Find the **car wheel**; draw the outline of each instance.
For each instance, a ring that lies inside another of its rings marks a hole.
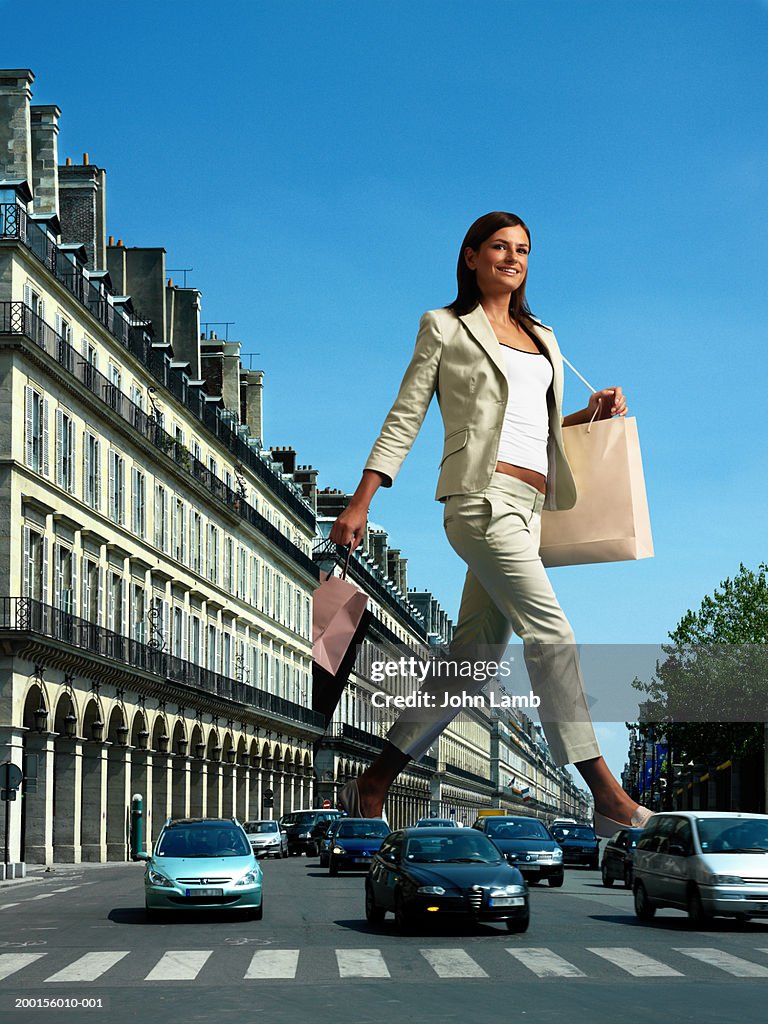
[[[328,864],[329,876],[337,876],[339,872],[338,864],[332,856],[329,860]]]
[[[604,862],[601,868],[601,874],[602,882],[603,886],[608,887],[612,887],[614,883],[614,879],[609,875],[606,862]]]
[[[686,907],[688,916],[689,924],[695,928],[702,928],[706,927],[713,917],[704,907],[701,898],[700,894],[697,888],[692,888],[688,894]]]
[[[657,909],[650,903],[644,886],[642,882],[638,882],[635,886],[634,893],[634,907],[637,918],[642,921],[649,921],[653,919]]]
[[[624,868],[624,887],[631,890],[633,882],[633,877],[631,865]]]
[[[262,920],[263,916],[264,901],[262,896],[262,900],[259,906],[251,909],[248,915],[254,920]]]
[[[312,843],[307,850],[307,856],[310,857],[310,856],[314,857],[319,854],[319,848],[317,843]]]
[[[564,883],[564,874],[562,873],[556,876],[551,876],[548,880],[549,886],[555,888],[562,887]]]
[[[367,921],[372,924],[380,924],[384,921],[385,915],[385,910],[376,904],[372,887],[370,883],[366,881],[365,890],[365,912]]]
[[[508,932],[513,933],[523,933],[528,930],[530,918],[529,911],[524,916],[515,918],[510,918],[506,920],[506,924]]]
[[[404,902],[401,892],[395,893],[394,910],[395,923],[398,930],[404,933],[410,932],[413,927],[413,918],[407,911],[404,906]]]

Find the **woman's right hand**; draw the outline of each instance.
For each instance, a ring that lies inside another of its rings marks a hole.
[[[345,510],[341,512],[333,524],[329,536],[332,541],[343,546],[351,545],[353,552],[364,539],[367,521],[368,509],[365,505],[352,500]]]

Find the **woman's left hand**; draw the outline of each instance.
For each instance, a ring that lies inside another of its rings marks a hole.
[[[607,388],[591,394],[587,409],[588,418],[592,420],[596,407],[598,410],[595,419],[606,419],[615,415],[626,416],[628,409],[622,387]]]

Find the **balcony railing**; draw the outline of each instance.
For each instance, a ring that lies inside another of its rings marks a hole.
[[[439,765],[439,771],[442,773],[456,776],[483,786],[494,785],[490,779],[477,774],[450,763],[442,762]]]
[[[162,650],[121,635],[62,610],[29,598],[1,597],[0,602],[0,632],[27,633],[53,640],[58,644],[84,651],[133,670],[142,671],[165,680],[250,707],[302,725],[323,729],[325,720],[321,715],[308,708],[240,681],[176,657]]]
[[[382,750],[386,742],[385,738],[346,723],[333,723],[326,731],[325,739],[331,738],[341,740],[348,740],[378,750]],[[425,754],[416,762],[421,766],[435,769],[437,765],[436,759]]]
[[[49,355],[65,370],[79,381],[118,415],[199,482],[217,499],[245,520],[316,579],[319,579],[319,569],[314,561],[247,502],[241,495],[230,488],[189,452],[187,448],[163,429],[155,415],[150,415],[130,400],[115,384],[102,374],[71,345],[27,306],[19,302],[0,302],[0,334],[22,335],[28,338]]]
[[[29,219],[23,206],[19,204],[0,204],[0,237],[19,241],[27,247],[56,279],[72,293],[119,343],[139,359],[153,376],[188,408],[196,418],[200,419],[233,454],[257,476],[300,518],[314,529],[315,519],[313,511],[286,483],[278,473],[224,420],[212,406],[204,402],[196,389],[188,387],[187,378],[180,370],[170,367],[167,356],[151,348],[152,324],[138,314],[125,312],[109,301],[109,294],[104,285],[90,280],[84,272],[60,251],[43,226]]]

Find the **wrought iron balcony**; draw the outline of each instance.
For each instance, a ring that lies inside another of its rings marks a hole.
[[[186,687],[229,700],[299,724],[323,730],[324,717],[310,709],[236,679],[215,672],[169,654],[162,650],[110,631],[97,624],[33,599],[18,597],[0,597],[0,633],[31,634],[56,641],[57,649],[70,647]]]

